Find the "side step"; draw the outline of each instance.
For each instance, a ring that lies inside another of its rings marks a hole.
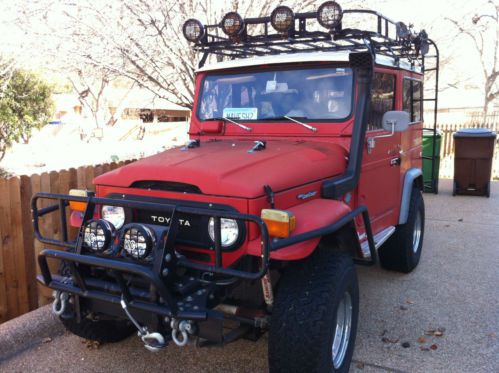
[[[376,250],[384,243],[387,241],[390,236],[394,233],[396,229],[395,226],[390,226],[374,235],[373,239],[374,239],[375,246]],[[361,248],[362,250],[363,256],[365,259],[369,259],[371,257],[368,243],[366,238],[361,244]]]

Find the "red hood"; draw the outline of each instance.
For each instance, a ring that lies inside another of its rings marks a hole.
[[[247,198],[253,198],[263,195],[263,185],[270,185],[275,192],[340,174],[346,169],[346,152],[344,148],[336,144],[320,142],[290,141],[267,141],[266,149],[251,153],[247,152],[253,145],[252,141],[225,140],[223,141],[203,142],[199,147],[186,150],[175,148],[130,164],[100,176],[94,180],[95,184],[122,187],[130,187],[135,181],[166,181],[191,184],[197,186],[205,194]]]

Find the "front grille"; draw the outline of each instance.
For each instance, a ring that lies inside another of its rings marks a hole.
[[[181,244],[205,248],[212,246],[212,242],[208,233],[208,227],[209,217],[205,216],[194,215],[178,214],[177,217],[179,220],[179,229],[177,237],[177,242]],[[170,225],[171,215],[159,212],[140,210],[135,210],[133,221],[139,223],[165,226],[166,227]]]

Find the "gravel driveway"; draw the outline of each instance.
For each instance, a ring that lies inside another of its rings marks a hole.
[[[352,372],[499,372],[499,183],[493,183],[491,198],[477,197],[451,197],[450,181],[442,181],[439,196],[425,194],[427,217],[423,253],[419,267],[412,274],[404,275],[385,271],[379,268],[358,268],[361,293],[360,322]],[[60,327],[44,328],[36,335],[29,334],[35,317],[43,317],[45,311],[36,311],[42,316],[24,316],[0,326],[0,369],[5,372],[183,372],[263,372],[267,370],[267,335],[263,336],[258,342],[239,341],[223,348],[215,347],[199,349],[192,346],[184,348],[171,346],[156,354],[147,353],[137,337],[132,337],[121,343],[93,348],[77,337],[60,332]],[[1,340],[7,338],[9,334],[24,330],[29,337],[30,343],[16,342],[17,349],[12,345],[2,353]]]

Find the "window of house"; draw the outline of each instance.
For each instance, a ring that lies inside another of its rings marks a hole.
[[[395,109],[395,76],[387,73],[375,73],[371,93],[371,104],[368,122],[368,130],[374,130],[382,128],[382,118],[384,113]]]
[[[405,78],[403,84],[403,110],[410,114],[411,122],[419,122],[423,120],[422,113],[423,105],[423,91],[422,93],[423,86],[421,81],[414,80]]]

